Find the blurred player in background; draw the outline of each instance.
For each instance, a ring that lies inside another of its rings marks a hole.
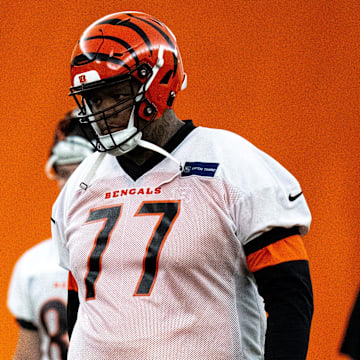
[[[309,230],[311,215],[299,184],[293,176],[276,161],[236,134],[227,131],[194,126],[193,121],[180,121],[173,110],[173,102],[178,92],[186,87],[187,80],[178,46],[174,35],[167,26],[153,16],[137,12],[123,12],[106,16],[88,27],[74,49],[71,66],[72,85],[71,92],[80,108],[79,118],[82,125],[91,124],[97,152],[87,158],[74,172],[53,206],[52,233],[58,247],[61,265],[69,271],[68,323],[70,339],[69,360],[172,359],[272,359],[305,360],[313,310],[313,297],[307,256],[302,238]],[[200,91],[206,91],[206,79],[203,79]],[[226,59],[226,55],[215,51],[214,55]]]
[[[48,239],[36,245],[24,253],[15,265],[10,283],[8,294],[8,307],[19,325],[18,341],[13,360],[67,360],[68,339],[66,321],[67,279],[68,273],[58,265],[56,250],[52,241]],[[44,170],[48,177],[57,181],[60,191],[75,169],[83,159],[93,152],[93,148],[89,142],[84,139],[83,131],[79,127],[78,121],[74,118],[76,112],[70,111],[65,116],[57,125],[49,159]]]

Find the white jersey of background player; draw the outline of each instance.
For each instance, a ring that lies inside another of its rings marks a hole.
[[[58,245],[61,265],[70,271],[68,307],[69,311],[69,360],[168,359],[282,359],[305,360],[312,313],[312,294],[307,257],[301,236],[307,233],[312,218],[297,180],[276,161],[237,135],[223,130],[195,127],[191,121],[180,121],[172,109],[173,101],[178,91],[186,86],[186,78],[175,37],[161,21],[149,15],[136,12],[110,14],[89,26],[74,49],[71,66],[72,84],[71,92],[81,110],[81,124],[93,126],[94,146],[101,152],[92,155],[81,164],[67,183],[53,206],[52,223],[53,238]],[[263,303],[269,316],[267,321]]]
[[[66,322],[67,283],[68,273],[58,265],[56,250],[52,241],[48,239],[36,245],[25,252],[17,262],[14,268],[9,288],[7,304],[9,309],[18,322],[19,328],[18,342],[13,360],[29,360],[33,359],[40,360],[63,360],[67,359],[68,340]],[[51,179],[55,179],[61,189],[69,177],[81,161],[92,152],[93,147],[81,136],[82,132],[72,118],[73,112],[71,111],[58,123],[50,156],[45,169],[47,176]]]

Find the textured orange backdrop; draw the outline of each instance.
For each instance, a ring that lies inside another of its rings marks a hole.
[[[124,10],[137,10],[151,13],[166,23],[177,36],[189,80],[188,89],[180,95],[175,108],[182,119],[192,118],[197,125],[225,128],[237,132],[274,157],[289,169],[300,181],[313,215],[312,230],[305,240],[310,258],[315,300],[315,308],[308,359],[345,359],[337,354],[350,309],[360,282],[359,225],[360,172],[359,168],[360,20],[360,2],[356,0],[271,1],[267,0],[200,0],[178,1],[159,0],[57,1],[2,0],[0,28],[1,73],[0,78],[0,98],[2,122],[0,134],[1,168],[0,192],[1,196],[0,299],[0,359],[9,359],[16,343],[17,328],[6,307],[5,299],[9,279],[15,261],[26,249],[50,235],[50,210],[57,193],[56,185],[45,178],[43,169],[48,153],[55,124],[72,105],[72,100],[67,97],[69,82],[69,61],[73,46],[86,26],[103,15]]]

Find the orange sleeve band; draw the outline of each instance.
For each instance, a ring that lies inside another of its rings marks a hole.
[[[76,281],[72,275],[72,274],[69,270],[68,277],[68,290],[70,290],[78,292],[78,289]]]
[[[278,241],[269,245],[264,248],[257,251],[247,256],[247,260],[248,266],[251,272],[254,272],[269,266],[273,266],[284,262],[300,260],[308,260],[308,256],[301,236],[299,235],[293,235]]]

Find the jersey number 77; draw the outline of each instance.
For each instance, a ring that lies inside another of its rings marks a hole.
[[[135,290],[134,296],[150,296],[156,279],[160,254],[166,239],[180,211],[180,200],[172,201],[160,201],[156,202],[144,201],[140,206],[134,216],[151,216],[158,215],[159,219],[149,240],[147,246],[143,260],[143,270]],[[103,225],[95,238],[94,245],[88,259],[88,270],[85,278],[86,300],[95,299],[95,286],[101,272],[101,267],[102,257],[106,249],[113,231],[121,215],[123,204],[106,207],[92,209],[88,218],[85,223],[91,223],[103,221]]]

